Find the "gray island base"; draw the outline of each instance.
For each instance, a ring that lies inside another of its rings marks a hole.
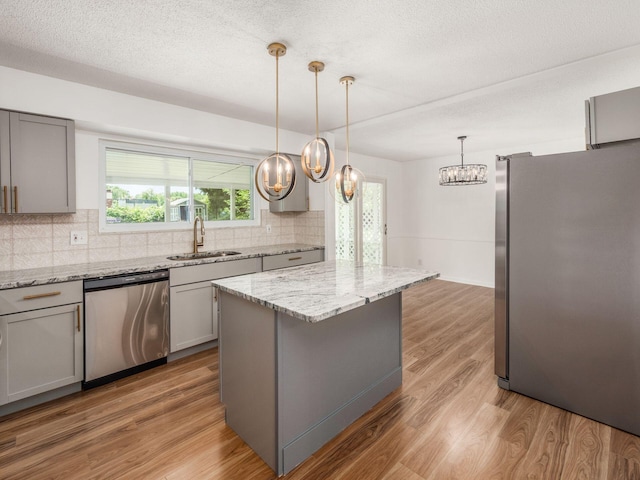
[[[438,277],[437,273],[393,267],[365,266],[339,262],[323,262],[317,264],[214,281],[219,290],[219,316],[220,396],[226,410],[226,422],[279,476],[289,472],[395,389],[402,384],[402,310],[401,291],[411,286]]]

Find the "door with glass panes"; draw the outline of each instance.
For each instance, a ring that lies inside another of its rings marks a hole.
[[[365,182],[362,195],[347,205],[336,205],[336,230],[336,259],[352,260],[360,263],[386,265],[386,181],[382,179],[368,178]]]

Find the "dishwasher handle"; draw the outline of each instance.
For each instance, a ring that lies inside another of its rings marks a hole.
[[[103,277],[95,279],[84,280],[84,291],[100,290],[138,284],[148,283],[162,281],[167,281],[169,277],[169,270],[159,270],[152,272],[132,273],[127,275],[123,275],[110,277]]]

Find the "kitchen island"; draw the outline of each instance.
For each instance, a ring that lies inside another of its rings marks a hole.
[[[220,376],[220,396],[226,410],[226,423],[279,475],[286,474],[396,388],[402,384],[402,315],[401,292],[408,287],[439,277],[438,273],[395,267],[357,265],[350,262],[324,262],[316,264],[217,280],[212,283],[218,289]]]

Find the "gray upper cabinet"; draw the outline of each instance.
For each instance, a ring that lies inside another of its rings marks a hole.
[[[76,196],[75,181],[75,129],[73,120],[0,110],[0,214],[19,213],[75,213]]]
[[[294,189],[289,196],[282,200],[271,202],[269,204],[270,212],[274,213],[283,212],[304,211],[308,211],[309,207],[309,181],[302,168],[300,155],[288,154],[293,161],[296,171],[296,184]]]

